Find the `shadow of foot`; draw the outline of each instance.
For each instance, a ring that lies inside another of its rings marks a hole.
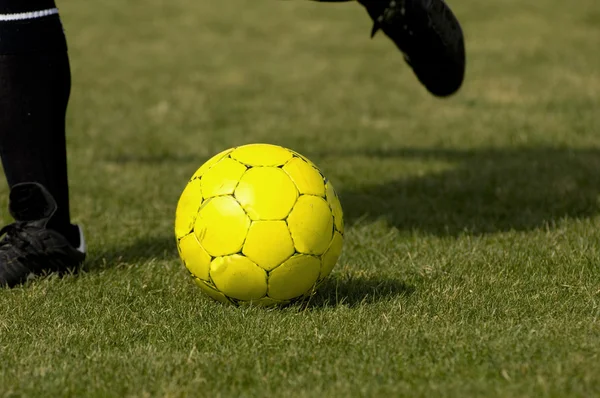
[[[599,213],[600,177],[600,151],[556,148],[540,148],[456,150],[399,148],[395,150],[370,152],[366,151],[353,154],[335,154],[330,156],[357,156],[367,159],[397,158],[401,161],[415,159],[451,162],[455,166],[443,172],[379,182],[375,181],[358,186],[342,187],[340,197],[348,225],[363,219],[384,219],[391,225],[401,230],[420,231],[440,236],[457,235],[464,233],[481,234],[513,230],[525,231],[551,225],[565,218],[580,219],[591,217]]]

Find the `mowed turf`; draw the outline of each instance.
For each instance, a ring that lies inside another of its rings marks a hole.
[[[391,43],[381,35],[370,41],[370,20],[358,4],[321,4],[304,1],[235,0],[227,1],[143,0],[59,1],[69,41],[74,86],[67,119],[73,218],[85,226],[90,256],[82,276],[39,280],[21,288],[0,291],[0,396],[255,397],[455,397],[596,396],[600,394],[600,10],[597,0],[581,0],[572,4],[556,0],[451,1],[467,33],[468,71],[464,89],[450,100],[433,99],[418,83]],[[319,165],[340,193],[347,225],[345,250],[329,281],[308,304],[273,310],[226,307],[202,296],[178,259],[173,232],[174,207],[188,178],[211,155],[225,148],[253,142],[278,143],[303,153]],[[8,189],[3,182],[0,206],[6,210]]]

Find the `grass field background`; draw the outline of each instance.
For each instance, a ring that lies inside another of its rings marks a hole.
[[[383,35],[369,40],[370,19],[357,4],[321,4],[302,1],[235,0],[222,2],[140,0],[58,1],[69,40],[74,85],[68,115],[69,161],[74,219],[84,225],[90,251],[85,273],[76,277],[51,278],[0,293],[0,396],[382,397],[386,396],[585,397],[600,396],[600,5],[597,0],[524,2],[459,0],[450,2],[463,24],[467,39],[468,69],[465,86],[458,95],[444,101],[430,96],[419,84],[392,45]],[[345,250],[331,278],[308,305],[275,310],[225,307],[204,297],[192,283],[177,256],[173,232],[174,207],[187,180],[200,164],[221,149],[252,142],[269,142],[293,148],[316,162],[339,190],[347,224]],[[6,210],[8,189],[2,184],[0,206]]]

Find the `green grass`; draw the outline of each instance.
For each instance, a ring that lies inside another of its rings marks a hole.
[[[459,95],[444,101],[428,96],[384,36],[369,40],[370,20],[357,4],[320,4],[301,1],[235,0],[229,2],[109,0],[93,3],[65,0],[59,2],[69,40],[74,82],[68,118],[69,161],[74,218],[84,225],[90,248],[86,272],[76,277],[44,279],[20,288],[0,291],[0,396],[44,396],[369,397],[408,396],[555,397],[600,395],[600,52],[600,7],[595,0],[583,0],[570,4],[556,0],[451,1],[466,30],[469,61],[466,84]],[[187,180],[200,164],[217,151],[250,142],[269,142],[291,147],[315,161],[339,190],[347,222],[346,248],[331,278],[308,305],[275,310],[226,307],[203,297],[188,277],[177,256],[172,227],[176,202]],[[3,185],[0,206],[6,208],[7,187]]]

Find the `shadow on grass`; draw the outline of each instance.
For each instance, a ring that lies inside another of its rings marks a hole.
[[[383,277],[373,276],[352,275],[348,276],[330,277],[320,286],[314,296],[304,303],[300,304],[302,309],[327,308],[340,306],[355,307],[362,304],[371,304],[402,296],[409,296],[415,291],[414,287],[398,280]]]
[[[600,150],[594,149],[536,148],[457,150],[401,148],[392,150],[329,153],[320,155],[347,158],[354,162],[367,162],[372,158],[392,158],[429,161],[446,161],[452,166],[447,170],[431,174],[388,181],[382,176],[382,182],[341,189],[340,194],[346,220],[349,225],[366,219],[383,219],[400,230],[418,231],[435,235],[481,234],[512,230],[529,230],[553,225],[562,219],[584,219],[600,213]],[[130,243],[104,248],[91,252],[86,266],[91,269],[114,267],[156,259],[173,259],[178,256],[173,236],[169,233],[156,236],[143,236]],[[375,280],[338,280],[336,290],[326,284],[327,297],[317,295],[316,300],[338,302],[341,297],[356,303],[380,291],[389,294],[406,294],[408,288],[399,282]]]
[[[165,234],[165,235],[139,237],[131,243],[126,243],[121,246],[117,245],[100,248],[99,250],[91,250],[85,264],[86,270],[92,271],[110,268],[115,268],[152,260],[172,260],[178,258],[177,249],[174,236]]]
[[[428,175],[368,184],[352,189],[341,189],[340,196],[347,222],[351,224],[363,219],[383,219],[398,229],[420,231],[437,235],[455,235],[463,233],[480,234],[511,230],[528,230],[551,225],[564,218],[586,218],[599,213],[600,175],[600,150],[543,148],[465,150],[420,149],[405,148],[393,150],[345,152],[325,155],[357,158],[357,162],[372,158],[394,158],[415,159],[450,162],[450,170]]]
[[[299,305],[304,309],[328,308],[340,306],[355,307],[362,304],[370,304],[398,297],[411,295],[415,290],[414,286],[409,285],[401,281],[392,278],[381,276],[368,276],[360,274],[335,275],[327,279],[311,299]],[[170,236],[156,236],[141,238],[132,244],[121,247],[108,248],[90,253],[89,259],[85,264],[86,272],[96,272],[110,268],[126,267],[150,260],[173,260],[178,258],[174,237]]]

